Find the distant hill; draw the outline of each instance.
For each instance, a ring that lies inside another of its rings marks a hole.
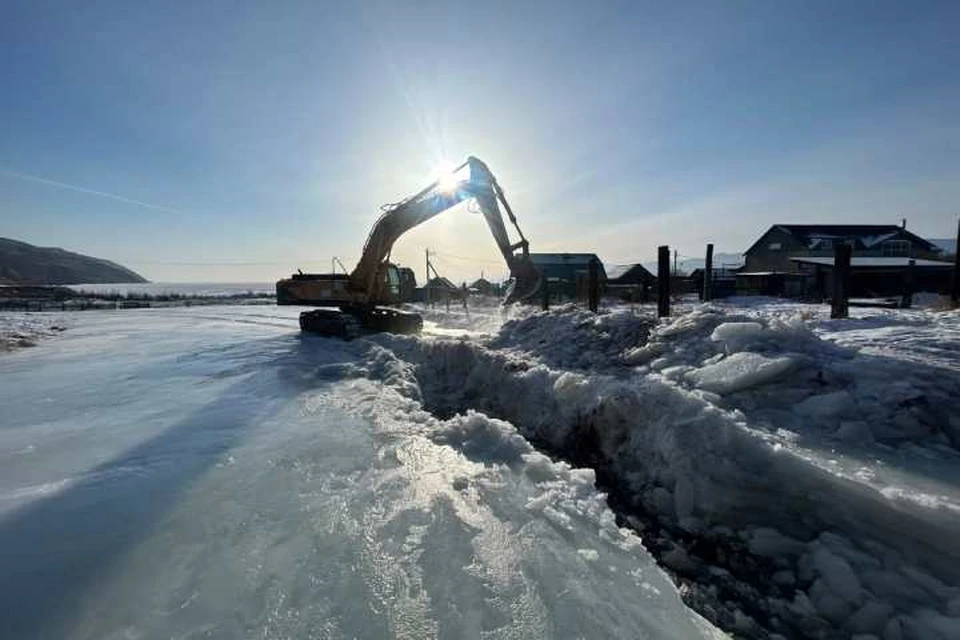
[[[56,248],[39,247],[7,238],[0,238],[0,284],[25,284],[38,285],[104,283],[143,283],[149,281],[133,271],[107,260],[90,257]]]

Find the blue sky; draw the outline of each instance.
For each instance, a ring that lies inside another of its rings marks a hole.
[[[435,166],[476,154],[497,174],[535,251],[595,251],[609,263],[652,259],[659,244],[671,244],[683,255],[699,255],[708,241],[724,252],[738,253],[775,222],[898,223],[928,237],[951,237],[960,211],[960,48],[957,43],[958,2],[474,2],[157,2],[133,3],[5,2],[0,32],[0,235],[114,259],[157,281],[270,281],[300,268],[327,271],[334,254],[352,268],[382,204],[399,200],[426,185]],[[421,271],[425,247],[438,251],[438,268],[457,281],[504,270],[482,218],[461,206],[402,237],[393,257]]]

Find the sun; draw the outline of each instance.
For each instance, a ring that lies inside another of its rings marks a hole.
[[[453,193],[458,188],[460,181],[456,174],[457,167],[452,163],[444,161],[438,164],[431,173],[432,176],[436,183],[438,190],[444,193]]]

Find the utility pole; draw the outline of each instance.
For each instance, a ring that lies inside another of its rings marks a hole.
[[[673,270],[673,274],[675,277],[678,273],[678,250],[674,249]]]

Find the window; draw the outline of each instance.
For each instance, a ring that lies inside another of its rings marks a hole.
[[[768,246],[768,250],[773,251],[778,251],[782,249],[782,243],[778,242],[774,242],[776,243],[770,243]]]
[[[884,242],[881,247],[882,256],[887,257],[907,257],[910,253],[910,243],[905,240],[890,240]]]
[[[829,251],[834,249],[834,243],[833,239],[827,238],[821,238],[816,241],[815,248],[824,251]]]

